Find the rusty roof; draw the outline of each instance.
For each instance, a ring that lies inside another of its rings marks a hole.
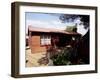
[[[60,33],[73,35],[82,35],[76,32],[70,32],[62,30],[55,29],[47,28],[42,28],[30,26],[28,26],[28,30],[34,32],[40,32],[53,33]]]

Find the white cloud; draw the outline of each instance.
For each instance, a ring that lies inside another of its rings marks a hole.
[[[26,20],[26,33],[28,29],[29,24],[30,25],[32,25],[34,27],[38,27],[51,28],[63,30],[65,29],[65,24],[61,23],[58,19],[58,21],[51,20],[53,21],[47,21],[35,20]]]
[[[57,25],[62,24],[60,20],[53,20],[50,22]]]
[[[77,28],[78,29],[77,32],[83,35],[85,35],[87,33],[88,29],[85,29],[83,25],[78,25]]]

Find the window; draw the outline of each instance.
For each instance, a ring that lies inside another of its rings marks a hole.
[[[41,45],[51,45],[51,36],[47,35],[42,35],[41,38]]]

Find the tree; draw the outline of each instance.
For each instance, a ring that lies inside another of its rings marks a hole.
[[[62,14],[59,18],[63,23],[68,22],[75,22],[75,20],[79,19],[80,21],[80,25],[83,24],[85,29],[87,29],[88,27],[88,30],[86,34],[77,42],[77,47],[73,49],[76,50],[77,50],[78,58],[79,63],[83,63],[81,64],[85,63],[83,64],[89,64],[89,54],[90,56],[89,51],[89,36],[90,30],[89,29],[89,24],[90,20],[89,15],[76,15],[66,14]]]
[[[63,23],[68,22],[73,22],[78,19],[81,21],[80,25],[83,24],[85,29],[87,29],[89,27],[89,23],[90,19],[89,20],[89,15],[78,15],[66,14],[61,14],[59,18]]]
[[[77,32],[77,24],[73,25],[75,26],[67,26],[65,30],[65,31],[72,32]]]

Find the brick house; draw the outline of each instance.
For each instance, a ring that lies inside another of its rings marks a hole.
[[[64,47],[67,45],[74,45],[72,43],[74,42],[72,41],[77,41],[81,36],[82,35],[76,32],[68,32],[60,30],[54,29],[40,28],[36,27],[28,26],[28,44],[30,48],[32,53],[45,52],[46,52],[48,46],[59,47],[57,48]]]

